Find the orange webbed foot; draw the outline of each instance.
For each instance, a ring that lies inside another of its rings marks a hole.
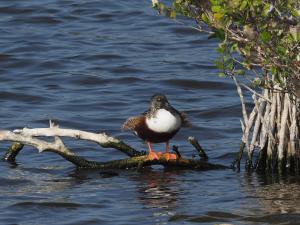
[[[154,152],[149,152],[147,159],[152,161],[153,160],[159,160],[162,154],[161,152],[156,153]]]
[[[175,154],[169,153],[165,153],[164,155],[166,160],[168,161],[171,160],[176,160],[177,159],[177,155]]]

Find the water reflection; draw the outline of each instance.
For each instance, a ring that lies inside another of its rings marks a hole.
[[[282,177],[275,175],[251,175],[247,174],[249,175],[245,175],[244,180],[243,187],[250,198],[255,198],[258,204],[257,207],[266,214],[276,215],[287,214],[300,214],[300,207],[299,203],[300,199],[300,181],[299,177],[292,176]]]
[[[138,193],[140,193],[139,197],[140,201],[144,204],[146,208],[170,209],[176,209],[177,200],[179,193],[179,187],[175,176],[177,176],[179,172],[171,171],[164,171],[166,172],[158,171],[148,171],[146,172],[140,173],[138,177],[136,178],[139,184],[138,187]]]
[[[170,217],[174,216],[178,207],[178,202],[181,193],[179,184],[178,180],[180,172],[172,171],[167,171],[157,170],[159,171],[152,170],[148,170],[138,174],[134,179],[137,183],[137,187],[138,199],[144,207],[146,209],[152,211],[153,220],[154,224],[166,224]]]
[[[56,192],[63,191],[69,188],[74,185],[74,180],[69,178],[62,177],[60,174],[59,168],[57,169],[49,168],[45,169],[27,168],[17,168],[12,170],[4,176],[0,178],[1,183],[3,184],[1,188],[0,194],[8,196],[10,195],[15,196],[20,196],[27,195],[32,193],[39,194],[44,194]]]

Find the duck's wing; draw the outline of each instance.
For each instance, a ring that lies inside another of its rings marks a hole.
[[[180,116],[182,120],[182,127],[192,127],[192,124],[189,120],[186,113],[184,112],[179,112]]]
[[[134,130],[143,122],[144,116],[142,115],[137,116],[129,117],[122,126],[121,128],[123,131],[128,130]]]

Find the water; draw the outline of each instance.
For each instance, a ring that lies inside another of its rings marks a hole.
[[[150,96],[157,92],[165,93],[173,106],[182,111],[186,111],[193,124],[192,128],[183,130],[172,140],[172,144],[179,145],[182,154],[191,157],[196,153],[186,140],[189,135],[197,136],[212,161],[229,165],[239,145],[240,131],[239,119],[241,115],[239,100],[232,81],[216,77],[218,71],[214,65],[217,42],[207,39],[206,35],[182,26],[156,14],[148,0],[117,1],[107,0],[98,1],[38,0],[19,1],[1,0],[0,5],[0,75],[1,129],[11,129],[26,127],[47,127],[49,118],[58,121],[61,127],[79,129],[95,132],[104,131],[123,140],[138,149],[146,149],[145,145],[130,133],[121,133],[120,126],[128,117],[143,112],[147,107]],[[19,155],[16,167],[0,161],[0,224],[204,224],[297,224],[300,218],[299,197],[299,179],[292,177],[282,179],[235,172],[230,170],[198,172],[190,171],[165,171],[159,167],[141,172],[131,171],[120,171],[110,174],[101,174],[97,171],[76,170],[74,166],[53,153],[38,154],[34,148],[26,147]],[[65,139],[65,144],[78,154],[99,161],[125,158],[120,152],[112,149],[102,149],[92,143]],[[3,154],[9,143],[2,143],[1,147]],[[162,149],[164,145],[155,145],[155,149]]]

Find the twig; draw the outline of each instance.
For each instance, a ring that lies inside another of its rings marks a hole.
[[[239,83],[234,75],[231,76],[234,81],[236,85],[237,91],[240,97],[241,102],[242,106],[242,110],[244,122],[245,124],[247,120],[248,122],[248,118],[245,104],[244,97],[242,91],[242,90]]]
[[[173,145],[172,149],[180,159],[181,155],[178,149],[178,146],[174,145]]]
[[[268,98],[267,97],[260,94],[245,84],[244,83],[240,83],[241,87],[242,86],[254,94],[267,101],[270,103],[272,103],[272,101]]]
[[[199,157],[205,160],[209,159],[208,158],[207,154],[205,152],[201,146],[200,145],[198,141],[195,137],[191,136],[189,138],[188,136],[188,141],[194,146],[198,153]]]
[[[233,165],[230,167],[235,168],[235,164],[237,167],[237,171],[240,172],[240,163],[243,156],[245,146],[245,142],[241,141],[240,146],[240,148],[238,154],[236,155],[236,159],[233,161],[231,165]]]
[[[172,18],[174,22],[177,22],[175,23],[185,26],[183,27],[188,27],[188,28],[196,30],[200,32],[204,32],[208,34],[214,34],[214,32],[208,30],[202,29],[202,28],[201,26],[197,27],[190,25],[188,25],[183,22],[178,20],[179,19],[173,18]]]

